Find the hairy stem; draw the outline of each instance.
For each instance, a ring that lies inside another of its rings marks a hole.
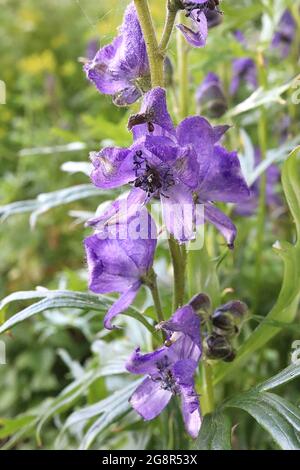
[[[134,2],[137,12],[139,20],[144,37],[146,45],[150,68],[151,80],[152,87],[164,86],[164,81],[163,62],[164,58],[160,51],[157,39],[152,20],[152,18],[147,0],[134,0]]]

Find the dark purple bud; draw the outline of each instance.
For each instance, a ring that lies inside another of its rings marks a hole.
[[[194,311],[198,312],[202,310],[208,311],[210,309],[211,305],[211,301],[208,295],[207,295],[203,293],[199,293],[201,294],[197,294],[190,300],[189,304],[194,310]]]
[[[235,358],[235,354],[234,350],[232,346],[226,337],[214,333],[206,338],[205,337],[204,344],[204,348],[205,354],[208,359],[217,360],[223,360],[227,362],[231,362]]]
[[[207,18],[208,28],[210,29],[219,25],[222,23],[223,17],[217,10],[208,10],[205,12],[206,20]]]
[[[200,113],[209,117],[210,118],[218,118],[225,114],[228,108],[227,102],[221,82],[218,76],[213,73],[209,73],[205,78],[202,83],[199,87],[196,94],[196,98]]]
[[[295,40],[297,28],[297,24],[290,10],[286,9],[282,16],[278,25],[277,31],[275,33],[272,43],[272,47],[278,49],[280,54],[282,58],[286,58],[289,54],[294,40]]]
[[[215,310],[212,316],[212,322],[215,332],[219,335],[231,337],[236,336],[239,332],[239,328],[241,324],[245,318],[248,308],[246,304],[242,302],[238,301],[231,301]]]

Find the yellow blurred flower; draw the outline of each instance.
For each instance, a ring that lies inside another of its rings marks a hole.
[[[53,72],[56,67],[56,62],[54,54],[51,50],[46,50],[39,54],[36,53],[22,59],[19,64],[20,69],[24,72],[33,75],[40,74],[44,72]]]

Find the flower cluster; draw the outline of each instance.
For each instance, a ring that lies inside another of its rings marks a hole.
[[[214,202],[233,203],[248,201],[249,189],[243,177],[237,153],[229,151],[221,145],[221,140],[230,127],[226,125],[213,126],[203,116],[189,116],[175,126],[167,108],[166,90],[158,86],[149,90],[149,65],[145,43],[133,2],[126,9],[120,33],[112,43],[99,50],[94,58],[83,67],[88,77],[101,93],[113,95],[115,105],[129,105],[142,96],[140,111],[129,118],[128,129],[132,134],[132,144],[128,147],[107,147],[91,153],[92,170],[91,179],[94,185],[104,191],[126,186],[131,188],[126,196],[121,196],[109,205],[104,212],[88,222],[88,226],[93,227],[95,233],[84,240],[89,274],[89,289],[96,293],[116,293],[121,294],[107,312],[104,321],[105,327],[110,330],[116,328],[113,321],[117,315],[130,308],[142,285],[152,288],[156,276],[153,269],[153,263],[157,241],[157,229],[149,211],[151,202],[156,201],[161,205],[164,226],[176,243],[183,244],[195,238],[198,225],[209,221],[221,232],[229,248],[233,248],[237,230],[231,219],[216,206]],[[201,294],[179,309],[166,321],[160,322],[157,327],[164,333],[165,345],[150,353],[142,354],[138,348],[125,365],[132,374],[145,374],[146,378],[129,399],[132,406],[146,421],[155,418],[165,407],[174,395],[181,398],[183,416],[187,432],[193,437],[197,436],[201,423],[199,400],[195,387],[194,378],[202,353],[202,336],[208,345],[210,339],[200,333],[201,311],[206,301],[205,295]],[[177,25],[188,41],[196,47],[205,45],[208,25],[213,26],[217,24],[216,18],[222,14],[218,9],[219,1],[177,1],[177,8],[183,9],[196,26],[196,32],[183,25]],[[212,75],[208,84],[219,99],[223,98],[218,81]],[[206,357],[214,358],[213,353],[206,346]],[[224,310],[238,310],[237,306],[231,306]],[[226,337],[218,332],[215,339]]]
[[[187,432],[193,437],[197,437],[201,423],[199,399],[195,389],[194,376],[202,354],[202,348],[200,338],[200,319],[191,305],[186,305],[176,311],[169,320],[158,325],[160,329],[164,330],[167,336],[166,345],[154,352],[142,355],[138,348],[131,356],[126,365],[128,371],[135,374],[143,374],[147,376],[131,397],[130,402],[133,408],[146,420],[150,420],[159,415],[169,402],[173,396],[180,396],[182,405],[182,412]]]

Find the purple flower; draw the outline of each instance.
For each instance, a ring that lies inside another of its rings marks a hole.
[[[202,117],[189,117],[182,122],[178,127],[177,132],[178,138],[182,145],[192,144],[196,152],[199,166],[199,179],[197,188],[194,192],[194,201],[201,205],[204,204],[204,219],[216,226],[224,237],[227,243],[229,248],[233,248],[234,242],[237,234],[236,228],[229,218],[213,205],[212,201],[229,202],[236,202],[248,200],[249,194],[249,190],[242,174],[237,152],[229,152],[224,148],[216,144],[224,133],[228,128],[228,126],[218,126],[214,128]],[[196,213],[196,220],[201,221],[201,214]],[[197,204],[196,211],[200,208]]]
[[[251,89],[256,89],[258,85],[257,72],[256,65],[253,59],[246,57],[233,60],[232,65],[232,79],[230,89],[230,93],[234,96],[238,92],[241,82],[246,83]],[[246,46],[245,37],[241,31],[235,31],[235,37],[241,45]]]
[[[297,26],[296,22],[292,14],[289,9],[286,9],[281,18],[278,25],[278,28],[274,35],[272,43],[272,47],[278,49],[282,58],[286,58],[289,54],[291,49],[292,44],[295,38]]]
[[[200,336],[200,319],[190,305],[186,305],[175,312],[169,321],[160,324],[160,328],[164,329],[168,335],[167,345],[151,353],[141,355],[138,348],[133,354],[126,365],[128,371],[135,374],[144,374],[148,376],[135,391],[130,399],[131,405],[144,420],[148,421],[157,417],[167,405],[173,396],[180,396],[182,405],[182,412],[186,430],[195,439],[200,431],[201,421],[199,399],[195,390],[194,377],[202,352]]]
[[[201,84],[198,88],[196,93],[196,97],[197,103],[202,113],[206,115],[211,118],[218,118],[222,116],[227,110],[227,102],[221,82],[219,77],[215,73],[209,72]]]
[[[235,59],[232,64],[232,70],[233,76],[230,88],[231,95],[235,95],[239,89],[241,82],[243,81],[253,89],[257,88],[258,84],[257,79],[257,74],[256,65],[252,58],[241,58],[239,59]]]
[[[266,202],[269,207],[278,207],[282,205],[282,201],[277,192],[276,187],[280,181],[280,172],[278,168],[275,164],[271,164],[266,171]],[[254,184],[250,188],[250,198],[246,201],[243,202],[236,205],[235,210],[236,213],[241,216],[251,216],[256,212],[258,204],[260,192],[260,179],[257,179]],[[255,148],[255,167],[258,166],[261,161],[261,152],[259,148]]]
[[[128,236],[124,239],[110,239],[108,231],[103,238],[101,231],[85,239],[84,243],[85,247],[89,272],[89,287],[91,291],[102,294],[107,293],[117,292],[121,294],[119,298],[112,306],[107,313],[104,320],[104,326],[108,329],[113,329],[112,320],[115,316],[124,311],[132,304],[145,278],[149,272],[152,266],[156,244],[156,233],[154,238],[151,237],[155,231],[153,222],[146,209],[142,209],[143,219],[139,213],[138,222],[146,219],[148,232],[145,238]],[[108,221],[113,212],[111,207],[106,213],[102,221],[103,222],[106,216]],[[100,223],[99,218],[95,226]]]
[[[215,17],[212,21],[212,15],[216,15],[220,16],[220,11],[218,10],[219,0],[183,0],[181,1],[183,9],[186,11],[186,16],[190,18],[193,24],[193,28],[190,28],[185,25],[181,24],[177,25],[177,27],[183,34],[186,39],[192,46],[197,47],[201,47],[205,46],[207,38],[209,25],[208,22],[209,20],[213,25],[217,25]]]
[[[140,25],[137,16],[134,4],[130,3],[125,12],[123,23],[120,29],[120,34],[116,37],[112,43],[100,49],[95,56],[93,60],[89,61],[84,67],[88,79],[92,81],[99,91],[104,94],[113,95],[113,100],[116,105],[121,106],[132,104],[142,95],[142,91],[148,88],[149,84],[149,68],[146,47]]]
[[[192,190],[197,187],[198,179],[198,166],[195,151],[191,145],[180,145],[176,138],[176,132],[167,110],[165,92],[162,88],[156,88],[145,95],[140,114],[132,117],[129,122],[129,127],[133,128],[134,144],[128,148],[106,148],[98,153],[93,153],[91,157],[94,168],[92,175],[92,180],[95,185],[101,188],[115,188],[131,182],[134,187],[131,192],[135,200],[139,200],[141,205],[146,204],[153,197],[160,198],[162,205],[164,220],[168,229],[178,240],[183,241],[193,238],[193,203]],[[190,216],[186,215],[184,222],[185,209],[190,211]]]
[[[164,221],[168,230],[178,240],[183,242],[194,238],[195,206],[195,197],[200,204],[206,203],[206,220],[211,220],[225,236],[230,246],[235,237],[235,228],[228,218],[212,205],[210,201],[234,202],[244,200],[248,195],[248,188],[241,175],[239,161],[236,153],[230,153],[221,147],[215,145],[227,130],[229,126],[220,126],[212,127],[206,119],[198,116],[186,118],[175,128],[167,110],[165,90],[157,87],[146,94],[139,114],[132,116],[129,121],[129,128],[133,130],[134,142],[130,148],[106,148],[97,153],[92,153],[91,157],[94,168],[91,176],[94,184],[101,188],[115,188],[128,183],[133,184],[132,197],[142,205],[146,203],[153,197],[159,197],[161,201]]]

